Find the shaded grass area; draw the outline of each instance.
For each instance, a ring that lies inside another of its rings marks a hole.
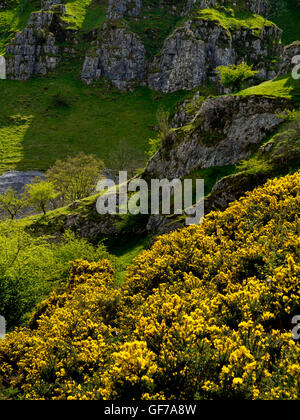
[[[283,43],[287,45],[295,41],[300,40],[300,2],[297,0],[285,0],[287,4],[286,11],[273,18],[274,22],[283,30],[283,34],[282,39]]]
[[[67,15],[63,18],[68,23],[70,28],[80,30],[86,32],[97,28],[101,28],[105,20],[108,4],[108,0],[74,0],[68,1],[63,2],[66,4],[66,11]]]
[[[196,180],[197,179],[204,179],[205,196],[207,196],[211,191],[216,183],[222,178],[229,175],[235,173],[236,169],[236,165],[228,165],[224,166],[219,166],[202,169],[197,170],[193,172],[184,178]],[[195,202],[195,195],[193,198],[193,202]]]
[[[136,257],[147,248],[149,241],[149,237],[139,239],[133,238],[126,243],[122,245],[111,250],[112,255],[116,256],[116,263],[117,267],[116,274],[116,281],[117,285],[122,284],[125,278],[127,269],[133,262]]]
[[[183,19],[175,15],[170,14],[166,9],[157,7],[144,11],[143,18],[138,20],[132,18],[128,18],[127,21],[131,30],[139,35],[146,49],[147,57],[149,60],[158,53],[165,40],[172,32],[179,23],[183,21]]]
[[[86,86],[71,73],[47,78],[34,78],[25,82],[0,80],[0,173],[9,169],[30,170],[36,169],[45,170],[54,163],[56,159],[73,155],[81,151],[94,154],[103,159],[108,167],[112,167],[119,152],[118,148],[121,141],[124,151],[124,159],[128,160],[131,167],[138,168],[144,166],[146,158],[144,153],[148,146],[148,138],[154,135],[153,128],[156,123],[156,113],[159,107],[172,111],[177,102],[185,95],[181,92],[168,95],[159,95],[146,88],[140,88],[131,93],[125,93],[112,89],[103,81],[98,82],[92,86]]]

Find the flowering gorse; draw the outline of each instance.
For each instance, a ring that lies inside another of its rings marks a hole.
[[[128,270],[125,282],[120,288],[115,286],[112,268],[106,259],[93,264],[82,261],[74,262],[68,283],[39,306],[32,318],[29,329],[21,329],[9,334],[0,344],[0,374],[3,384],[16,389],[20,398],[49,399],[173,399],[197,398],[202,399],[236,398],[251,399],[300,399],[300,346],[291,335],[291,319],[300,312],[300,224],[298,216],[300,205],[300,172],[270,182],[230,206],[225,212],[212,212],[200,226],[194,226],[160,237],[151,249],[142,253]]]

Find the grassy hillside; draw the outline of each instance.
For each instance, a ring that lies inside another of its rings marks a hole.
[[[0,80],[0,107],[2,111],[0,117],[0,173],[10,169],[24,170],[29,169],[46,169],[58,158],[63,158],[81,151],[95,154],[103,159],[108,167],[121,169],[124,165],[133,168],[143,167],[146,160],[145,152],[148,147],[148,138],[155,136],[153,129],[156,124],[156,114],[159,107],[172,111],[177,101],[183,97],[183,93],[168,95],[155,94],[146,88],[137,89],[134,93],[124,93],[111,89],[103,80],[89,87],[84,86],[80,80],[80,72],[85,51],[88,47],[85,37],[86,33],[102,26],[107,11],[108,1],[77,0],[73,1],[65,1],[67,13],[64,19],[70,28],[76,29],[79,43],[77,47],[78,58],[70,60],[66,59],[48,78],[33,78],[26,82],[8,81]],[[23,4],[9,10],[0,11],[0,53],[4,51],[4,46],[16,30],[20,30],[26,25],[30,12],[40,8],[40,1]],[[11,29],[10,34],[5,33],[7,28]]]
[[[58,158],[63,158],[71,154],[75,154],[82,150],[88,153],[93,153],[104,159],[105,163],[110,167],[114,166],[117,158],[131,161],[129,165],[137,168],[143,166],[146,158],[144,153],[147,148],[148,138],[154,135],[153,128],[156,123],[156,113],[158,108],[172,109],[175,104],[181,97],[180,93],[162,96],[152,93],[148,88],[141,88],[132,93],[122,93],[111,89],[101,82],[96,86],[86,87],[73,73],[46,78],[34,78],[26,82],[0,80],[0,151],[1,155],[0,164],[0,172],[10,169],[46,169]],[[123,145],[120,152],[120,141]]]
[[[70,27],[71,27],[84,32],[89,31],[96,28],[101,28],[106,16],[107,9],[108,5],[108,0],[67,0],[62,2],[66,4],[66,9],[67,15],[64,20],[68,22]]]

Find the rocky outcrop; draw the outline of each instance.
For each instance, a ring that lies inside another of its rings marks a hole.
[[[82,73],[82,80],[88,84],[97,79],[104,77],[111,81],[113,85],[120,89],[128,89],[132,86],[144,84],[146,76],[146,51],[143,44],[137,35],[131,32],[125,27],[118,27],[107,24],[104,29],[100,32],[93,48],[87,55],[84,62]]]
[[[60,49],[56,43],[56,35],[57,33],[61,41],[64,28],[64,22],[60,19],[65,13],[65,5],[55,5],[55,0],[43,2],[46,9],[39,12],[32,13],[26,28],[19,32],[6,48],[6,71],[8,79],[25,80],[34,74],[46,75],[51,70],[55,68],[60,59]]]
[[[150,2],[146,0],[109,0],[109,4],[107,16],[107,20],[116,20],[121,19],[125,17],[132,17],[136,18],[141,16],[143,9],[147,10],[152,8],[153,4],[148,5]],[[209,8],[215,6],[218,0],[186,0],[183,2],[179,2],[176,0],[158,0],[156,5],[158,8],[165,9],[169,13],[180,16],[186,16],[192,9],[196,7],[202,9]]]
[[[121,19],[127,16],[136,18],[140,16],[144,6],[147,11],[151,6],[147,0],[109,0],[109,3],[107,17],[110,20],[116,20]],[[156,5],[160,8],[165,8],[170,13],[181,16],[186,16],[193,8],[202,9],[210,8],[223,3],[218,0],[186,0],[182,2],[178,2],[178,0],[158,0]],[[269,0],[247,0],[246,5],[250,11],[257,14],[264,15],[267,13]],[[49,0],[54,1],[56,0]]]
[[[133,17],[137,17],[140,15],[142,8],[142,0],[110,0],[109,3],[107,17],[108,20],[116,20],[124,18],[127,15]]]
[[[247,0],[247,5],[250,11],[256,14],[263,15],[261,16],[266,16],[269,11],[270,5],[270,0]]]
[[[229,29],[217,20],[198,17],[197,11],[224,4],[216,0],[187,0],[180,2],[173,0],[159,0],[152,2],[145,0],[109,0],[106,22],[94,40],[86,54],[82,71],[82,79],[86,84],[103,77],[108,79],[119,89],[129,89],[133,87],[148,84],[151,89],[167,92],[183,89],[192,89],[208,80],[216,80],[215,68],[219,65],[236,64],[243,60],[253,63],[255,68],[259,70],[262,79],[269,79],[275,76],[274,62],[281,52],[280,41],[281,31],[274,25],[266,24],[262,30],[246,28],[239,24]],[[41,0],[41,12],[32,13],[26,28],[16,35],[7,49],[7,77],[11,79],[26,80],[33,74],[46,74],[55,67],[64,53],[74,55],[73,40],[67,35],[66,24],[61,18],[65,13],[65,6],[61,4],[61,0]],[[147,12],[159,9],[178,16],[190,16],[185,23],[166,39],[160,53],[149,66],[146,62],[146,50],[139,36],[126,26],[124,19],[147,19]],[[249,0],[243,5],[253,12],[264,14],[269,0]],[[57,41],[63,41],[67,39],[72,44],[61,50]],[[5,8],[8,0],[0,0],[0,5]]]
[[[172,92],[178,90],[189,90],[202,85],[207,80],[218,81],[215,70],[217,66],[235,64],[245,61],[254,64],[254,68],[259,71],[259,77],[263,80],[274,78],[277,70],[275,63],[283,51],[280,42],[281,36],[281,30],[270,22],[261,20],[258,27],[253,28],[237,18],[226,9],[219,9],[220,17],[216,18],[214,14],[199,15],[199,11],[216,6],[220,2],[216,0],[187,0],[183,2],[178,2],[171,0],[158,0],[155,4],[146,1],[136,0],[110,0],[106,22],[96,41],[87,52],[82,71],[82,80],[87,84],[104,76],[112,81],[114,85],[123,89],[146,84],[152,89],[164,92]],[[158,55],[147,66],[145,56],[145,48],[139,36],[132,31],[132,26],[126,27],[125,19],[147,19],[147,13],[156,9],[179,16],[186,16],[187,20],[166,39]],[[254,0],[245,4],[250,10],[256,13],[264,13],[266,0]],[[233,23],[230,29],[226,23],[229,17]]]
[[[292,72],[293,68],[295,67],[297,63],[300,63],[300,41],[297,41],[285,47],[285,48],[280,61],[280,68],[277,76],[281,76]],[[299,59],[295,60],[298,55]]]
[[[184,11],[184,15],[185,15],[191,11],[192,9],[196,7],[200,9],[204,9],[213,7],[217,4],[218,0],[187,0],[186,3],[186,5]]]
[[[51,10],[54,5],[61,4],[62,2],[62,0],[42,0],[41,3],[41,9],[47,11],[47,10]]]
[[[174,128],[178,127],[182,127],[192,122],[192,121],[206,98],[200,96],[200,91],[197,91],[191,99],[187,99],[183,101],[183,103],[178,106],[176,111],[170,123],[171,127]]]
[[[10,4],[7,0],[0,0],[0,11],[1,9],[5,9],[12,6]]]
[[[197,18],[186,21],[183,27],[177,29],[165,42],[161,52],[155,59],[150,69],[148,81],[150,88],[165,92],[171,92],[183,89],[189,90],[201,85],[207,79],[216,80],[215,67],[223,65],[237,64],[242,61],[254,63],[254,68],[259,71],[261,79],[269,79],[275,76],[274,66],[272,59],[278,58],[281,52],[280,40],[282,32],[274,25],[268,25],[263,28],[260,34],[255,30],[244,27],[228,29],[223,26],[217,21]]]
[[[164,142],[160,150],[149,162],[144,174],[145,178],[166,178],[170,179],[182,177],[197,169],[234,164],[251,155],[251,150],[265,139],[267,135],[283,122],[277,115],[289,106],[289,102],[281,98],[273,99],[253,95],[248,97],[234,96],[219,97],[207,100],[201,107],[191,125],[174,131]]]

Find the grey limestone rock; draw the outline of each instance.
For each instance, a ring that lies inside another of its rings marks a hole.
[[[289,102],[281,98],[275,99],[252,95],[247,97],[235,96],[218,97],[204,102],[192,123],[190,130],[176,130],[167,138],[159,151],[149,162],[144,174],[146,178],[150,177],[154,178],[158,177],[171,179],[185,176],[196,169],[235,164],[251,155],[251,149],[262,142],[273,130],[283,122],[277,115],[289,106]]]
[[[108,20],[116,20],[124,18],[127,14],[129,16],[136,17],[140,15],[142,7],[142,0],[110,0],[109,3],[107,17]]]
[[[146,51],[144,45],[136,34],[128,31],[126,27],[116,27],[112,25],[106,25],[104,29],[100,32],[99,37],[93,50],[86,55],[82,72],[82,80],[88,84],[97,79],[104,77],[111,81],[113,85],[120,89],[129,89],[133,85],[143,85],[146,78]]]
[[[189,90],[201,85],[204,81],[217,79],[215,71],[216,67],[223,65],[237,64],[243,61],[254,63],[254,68],[259,71],[260,76],[263,80],[275,77],[274,65],[269,57],[278,58],[281,52],[281,30],[274,25],[265,27],[260,34],[251,28],[226,29],[219,22],[196,18],[187,20],[183,27],[177,29],[164,43],[163,48],[150,67],[148,81],[150,88],[165,92],[171,92],[183,89]]]
[[[290,45],[286,46],[283,53],[281,57],[280,66],[278,74],[278,76],[281,76],[292,72],[293,69],[296,65],[298,62],[300,65],[300,41],[296,41]]]
[[[20,32],[16,33],[15,37],[6,49],[6,74],[8,79],[23,80],[27,80],[31,75],[36,74],[46,75],[51,70],[55,68],[60,59],[60,50],[56,43],[55,30],[63,31],[63,24],[60,18],[65,12],[65,5],[56,5],[56,1],[52,0],[43,3],[46,9],[39,12],[32,13],[28,22],[27,27]]]

